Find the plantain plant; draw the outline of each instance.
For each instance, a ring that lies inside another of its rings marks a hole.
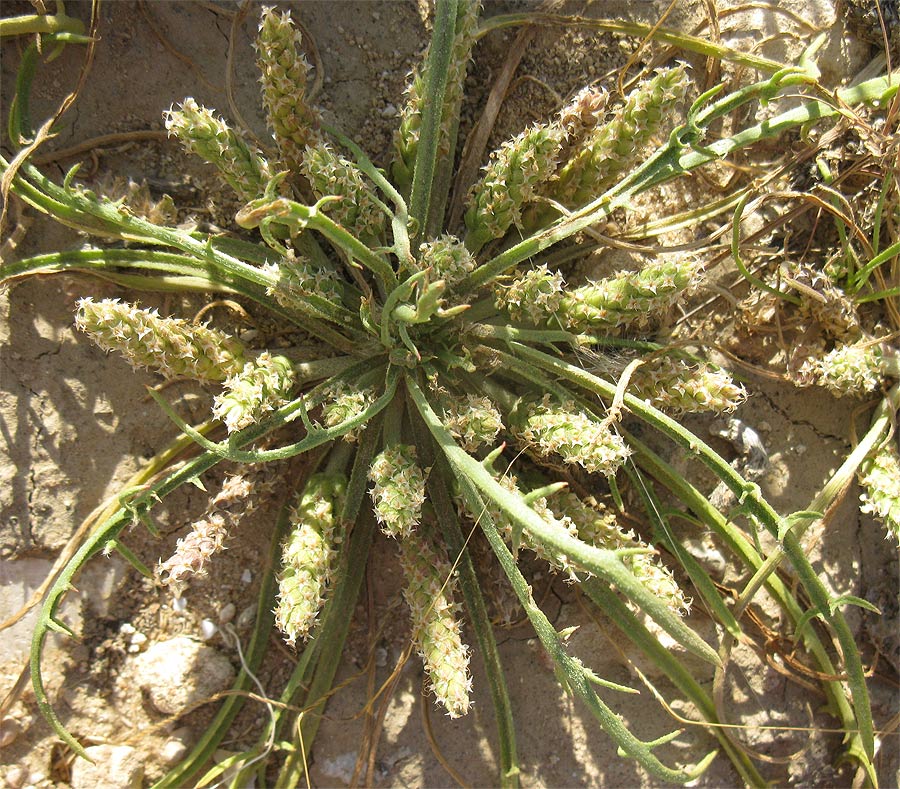
[[[689,598],[653,544],[623,525],[624,498],[638,498],[636,514],[653,525],[656,538],[728,638],[742,636],[737,619],[703,568],[672,538],[662,498],[673,500],[710,528],[739,565],[759,578],[796,628],[794,636],[814,660],[831,708],[846,733],[845,748],[874,784],[874,732],[862,663],[844,616],[803,553],[796,531],[816,513],[777,514],[755,486],[678,420],[685,412],[730,412],[745,398],[743,389],[711,362],[652,342],[654,328],[696,281],[703,266],[688,256],[665,255],[598,281],[566,283],[569,262],[584,254],[583,234],[646,191],[793,128],[828,121],[849,105],[884,103],[897,90],[887,74],[829,95],[810,70],[754,60],[766,77],[727,94],[722,84],[693,99],[689,69],[679,62],[648,75],[618,103],[596,88],[582,90],[553,118],[524,130],[494,152],[469,192],[461,222],[447,222],[465,73],[474,43],[487,28],[524,21],[513,16],[479,24],[480,3],[471,0],[438,0],[427,57],[411,77],[390,160],[380,169],[305,98],[309,67],[290,15],[263,9],[257,43],[265,109],[277,149],[267,156],[211,110],[187,97],[166,114],[169,134],[212,165],[242,202],[234,233],[216,234],[180,229],[78,185],[76,167],[58,185],[22,157],[0,163],[8,192],[61,223],[117,243],[41,255],[3,265],[2,283],[51,272],[98,272],[133,289],[225,293],[322,342],[322,353],[298,361],[271,349],[250,347],[224,331],[117,300],[81,299],[75,321],[99,346],[168,378],[197,380],[218,391],[209,421],[191,426],[157,390],[152,395],[196,451],[178,464],[170,447],[92,531],[46,593],[33,642],[30,670],[38,705],[58,734],[78,755],[85,751],[58,719],[43,687],[41,655],[48,632],[64,629],[56,611],[78,572],[95,555],[117,550],[143,572],[151,573],[127,547],[128,530],[152,523],[156,504],[225,460],[248,468],[221,497],[246,496],[255,465],[303,455],[310,459],[280,517],[273,549],[280,569],[262,585],[254,639],[235,689],[247,688],[274,625],[300,657],[280,700],[306,709],[293,734],[309,748],[329,693],[375,532],[380,527],[398,551],[414,638],[436,700],[452,718],[467,714],[472,692],[463,622],[482,655],[498,727],[500,784],[518,784],[514,718],[485,600],[488,585],[469,556],[468,534],[481,531],[566,689],[578,697],[621,751],[657,779],[683,783],[699,777],[716,752],[687,767],[665,765],[653,751],[679,734],[648,742],[629,730],[604,698],[633,690],[604,680],[574,655],[534,599],[518,558],[526,551],[543,559],[592,601],[675,683],[748,784],[765,784],[749,756],[720,727],[716,704],[682,659],[687,653],[720,667],[720,644],[708,644],[685,619]],[[740,513],[769,532],[794,567],[796,590],[766,570],[769,556],[634,433],[636,424],[652,429],[705,464],[737,497]],[[237,517],[219,498],[154,574],[176,593],[210,566]],[[302,749],[283,742],[290,713],[280,707],[255,745],[207,774],[233,768],[235,786],[266,775],[268,753],[282,751],[278,785],[293,786],[303,774]],[[226,700],[200,744],[158,784],[180,786],[199,777],[242,702],[237,694]],[[803,96],[797,107],[718,139],[711,131],[738,107],[765,102],[787,87]],[[31,138],[26,102],[39,48],[25,51],[11,133],[24,146]],[[632,363],[609,378],[584,359],[625,348]],[[735,53],[707,45],[703,53],[728,58]],[[689,50],[701,45],[685,35],[676,41]],[[681,647],[671,652],[660,640],[663,634]]]

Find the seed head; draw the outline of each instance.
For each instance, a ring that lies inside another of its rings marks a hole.
[[[326,428],[333,428],[358,416],[375,402],[377,396],[374,388],[353,388],[342,381],[332,387],[328,399],[323,405],[322,420]],[[361,428],[357,428],[343,435],[344,440],[353,443],[358,440]]]
[[[468,671],[469,647],[462,642],[460,625],[457,615],[458,608],[453,599],[455,579],[451,566],[444,553],[431,540],[423,539],[421,534],[419,540],[403,539],[399,541],[400,559],[406,581],[404,597],[410,609],[414,633],[419,652],[431,681],[432,691],[452,719],[467,714],[470,704],[471,678]]]
[[[294,381],[294,365],[283,356],[274,356],[265,351],[255,359],[246,363],[241,371],[225,380],[225,391],[216,397],[213,410],[214,415],[225,423],[229,433],[238,431],[258,421],[267,413],[282,405],[289,397]]]
[[[339,507],[346,487],[346,480],[340,475],[318,474],[311,477],[290,514],[290,531],[282,546],[282,567],[278,577],[278,599],[275,611],[276,623],[289,645],[294,645],[297,638],[306,639],[315,623],[334,575],[337,553],[335,547],[340,541],[337,531],[335,510]]]
[[[685,67],[679,66],[657,72],[651,79],[646,80],[630,93],[624,105],[618,109],[611,120],[595,128],[561,169],[553,190],[556,197],[566,205],[581,205],[599,196],[609,187],[617,176],[631,166],[642,149],[658,129],[671,108],[683,99],[688,83]]]
[[[250,145],[222,119],[215,116],[212,111],[197,104],[194,99],[189,97],[184,100],[178,110],[174,107],[165,113],[166,127],[170,135],[178,137],[186,149],[218,168],[223,177],[243,200],[251,201],[262,195],[271,177],[269,164],[255,148]]]
[[[323,211],[340,224],[363,240],[372,240],[381,237],[385,223],[385,215],[377,202],[373,191],[356,165],[338,154],[325,141],[306,147],[302,157],[301,170],[319,199],[328,196],[334,196],[340,199],[323,207]]]
[[[867,340],[852,344],[839,346],[821,358],[808,361],[800,371],[800,378],[813,378],[837,397],[845,396],[862,397],[879,388],[885,376],[885,354],[881,345]]]
[[[459,282],[475,269],[475,259],[462,242],[452,235],[445,234],[434,240],[423,243],[420,247],[420,264],[424,267],[432,267],[434,280],[443,280],[450,286]]]
[[[654,262],[635,272],[619,272],[614,276],[572,290],[564,295],[559,306],[559,314],[570,328],[579,329],[601,326],[647,325],[652,317],[658,316],[668,310],[681,296],[688,287],[695,284],[699,266],[696,261],[684,260],[669,261],[663,260]]]
[[[639,367],[630,381],[629,388],[636,396],[646,399],[659,408],[679,414],[707,412],[730,413],[743,403],[747,396],[744,388],[736,384],[725,370],[703,363],[694,366],[671,356],[661,356],[647,362]]]
[[[77,303],[76,326],[89,335],[104,350],[121,352],[134,368],[146,368],[159,373],[168,379],[187,378],[205,381],[222,381],[243,368],[245,350],[239,341],[222,332],[203,325],[194,325],[177,318],[161,318],[156,311],[142,309],[115,299],[96,301],[90,298],[83,298]]]
[[[900,452],[897,447],[895,434],[879,447],[875,452],[860,468],[860,481],[864,488],[862,511],[873,514],[882,521],[889,535],[900,542]]]
[[[520,222],[522,207],[531,200],[538,186],[549,178],[555,170],[558,153],[566,133],[557,124],[535,126],[525,131],[493,153],[482,179],[472,189],[469,195],[465,220],[467,228],[466,245],[474,253],[490,240],[502,237],[511,226]]]
[[[573,402],[553,404],[547,395],[539,402],[521,401],[511,418],[513,431],[541,456],[559,454],[566,463],[577,463],[590,472],[612,477],[631,453],[621,437],[606,426],[596,421]]]
[[[497,307],[508,311],[513,320],[539,324],[545,323],[557,312],[564,298],[565,282],[561,274],[549,270],[545,264],[531,269],[507,285],[498,284],[494,289],[495,302]]]
[[[256,46],[263,90],[263,98],[269,127],[273,130],[282,159],[289,169],[297,171],[306,146],[321,141],[319,113],[306,102],[306,89],[310,67],[302,52],[300,31],[295,28],[289,12],[279,13],[272,7],[263,7]]]
[[[385,533],[401,540],[406,540],[420,521],[422,506],[425,500],[425,475],[417,463],[415,447],[403,444],[396,444],[385,449],[374,459],[369,472],[369,479],[373,484],[370,493],[374,506],[375,514]]]
[[[630,530],[622,529],[614,513],[592,497],[583,499],[568,491],[563,491],[554,495],[552,502],[553,509],[559,515],[573,523],[579,539],[594,547],[612,550],[650,547]],[[646,588],[665,602],[676,613],[681,614],[689,612],[690,604],[677,584],[670,570],[653,553],[625,555],[622,561]]]
[[[503,426],[500,412],[488,397],[468,394],[463,402],[458,398],[447,397],[443,400],[444,410],[444,426],[461,444],[466,451],[473,452],[481,446],[493,443]]]

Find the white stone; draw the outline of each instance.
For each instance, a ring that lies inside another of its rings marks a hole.
[[[215,649],[185,636],[180,636],[170,640],[154,644],[135,660],[136,684],[147,693],[152,704],[160,713],[177,715],[182,713],[194,704],[202,701],[229,687],[233,680],[235,673],[230,661]]]
[[[98,745],[87,747],[85,750],[92,762],[77,758],[73,764],[71,786],[75,789],[96,789],[96,787],[106,787],[120,789],[138,789],[143,783],[144,767],[136,749],[122,745]]]

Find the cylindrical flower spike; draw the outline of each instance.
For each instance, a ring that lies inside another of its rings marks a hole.
[[[242,199],[249,201],[261,196],[272,176],[269,165],[259,152],[251,146],[221,118],[216,117],[212,111],[197,104],[191,97],[185,99],[178,109],[173,107],[165,115],[166,127],[170,135],[178,137],[186,149],[196,154],[219,169],[223,177]]]
[[[146,368],[159,373],[169,379],[187,378],[205,381],[223,381],[241,370],[245,362],[245,349],[239,341],[222,332],[203,325],[193,325],[182,319],[159,317],[156,311],[142,309],[115,299],[95,301],[89,297],[78,301],[75,326],[88,334],[104,350],[121,352],[134,368]]]
[[[862,511],[873,514],[882,521],[889,535],[900,542],[900,451],[897,447],[895,434],[878,448],[874,454],[861,466],[859,474],[860,481],[864,489]]]
[[[283,356],[274,356],[265,351],[255,359],[246,363],[241,371],[225,380],[225,391],[216,397],[213,410],[214,415],[224,422],[229,432],[236,432],[258,421],[266,414],[284,403],[289,397],[294,381],[294,365]]]
[[[404,596],[410,609],[416,643],[431,681],[431,690],[452,719],[468,713],[470,703],[471,681],[468,670],[469,648],[462,641],[456,605],[453,600],[455,577],[447,557],[429,539],[399,540],[400,560],[406,580]]]
[[[696,261],[687,260],[663,261],[654,262],[635,272],[619,272],[615,276],[567,291],[559,303],[557,312],[569,328],[579,329],[601,326],[644,325],[670,308],[691,285],[695,284],[699,266]]]
[[[331,195],[340,199],[325,206],[321,210],[362,240],[371,241],[381,237],[385,224],[386,216],[376,201],[374,193],[357,166],[337,153],[325,142],[307,146],[303,154],[301,169],[318,199]]]
[[[222,549],[227,532],[226,516],[218,512],[212,512],[192,524],[191,531],[177,542],[175,551],[169,559],[159,564],[157,574],[162,584],[168,586],[179,596],[184,590],[188,577],[205,574],[210,558]]]
[[[222,549],[229,529],[237,525],[241,519],[252,513],[258,506],[257,498],[252,494],[270,488],[261,471],[252,471],[228,477],[217,494],[211,499],[203,517],[193,523],[189,533],[178,540],[173,555],[157,567],[157,575],[161,583],[169,587],[180,597],[189,578],[193,576],[206,574],[209,560]]]
[[[407,539],[420,521],[422,506],[425,500],[425,474],[416,461],[416,452],[414,447],[402,444],[396,444],[383,450],[373,461],[368,476],[373,485],[370,491],[376,517],[387,535],[403,540]]]
[[[528,129],[493,153],[482,179],[473,188],[469,196],[465,222],[468,230],[465,243],[475,253],[487,242],[503,236],[512,225],[520,222],[522,207],[531,200],[538,186],[549,178],[555,170],[558,153],[566,133],[554,123]]]
[[[693,366],[683,360],[668,356],[661,356],[644,363],[636,370],[629,383],[629,391],[639,397],[647,400],[658,408],[679,414],[707,412],[724,413],[733,412],[747,397],[745,389],[736,384],[726,370],[703,363]]]
[[[530,269],[507,285],[497,284],[494,291],[496,305],[507,310],[514,321],[525,321],[535,324],[544,324],[559,309],[564,297],[565,282],[561,274],[549,270],[545,264]]]
[[[492,444],[503,427],[501,414],[488,397],[468,394],[464,400],[448,397],[441,402],[444,407],[444,426],[461,444],[466,451],[473,452],[481,446]]]
[[[420,263],[423,268],[429,267],[433,270],[432,280],[444,280],[449,287],[464,279],[475,267],[475,259],[462,242],[450,234],[445,234],[436,239],[420,245]]]
[[[292,23],[290,12],[278,13],[273,7],[263,7],[258,36],[255,46],[258,55],[257,64],[260,69],[264,103],[269,126],[273,131],[283,161],[290,170],[297,171],[307,145],[314,144],[321,140],[319,112],[307,104],[306,89],[310,67],[301,51],[301,33]]]
[[[667,111],[684,98],[688,82],[684,67],[680,66],[660,71],[652,78],[641,83],[628,97],[625,104],[616,112],[612,120],[595,129],[561,169],[554,188],[554,195],[566,205],[581,205],[597,197],[611,185],[616,176],[630,166],[641,149],[658,129]]]
[[[577,463],[590,472],[612,477],[631,453],[621,436],[608,427],[596,421],[573,402],[553,404],[548,395],[540,402],[522,400],[511,415],[512,430],[541,456],[560,455],[566,463]]]
[[[316,474],[311,477],[290,514],[291,530],[282,546],[282,567],[278,577],[279,592],[275,612],[276,624],[289,644],[293,646],[297,639],[306,639],[314,626],[329,586],[333,579],[337,554],[335,547],[340,541],[336,528],[336,513],[346,488],[346,480],[340,475]]]
[[[333,428],[357,416],[374,403],[377,397],[376,392],[373,388],[365,388],[351,387],[343,382],[331,387],[328,400],[323,404],[322,420],[326,428]],[[352,430],[342,436],[345,441],[353,443],[359,439],[360,430]]]
[[[887,375],[897,375],[900,370],[900,358],[895,354],[886,354],[882,344],[866,340],[854,344],[839,346],[821,358],[809,360],[800,371],[801,378],[814,378],[818,384],[826,388],[837,397],[846,396],[862,397],[878,389]]]

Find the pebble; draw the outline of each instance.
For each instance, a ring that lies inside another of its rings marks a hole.
[[[256,612],[256,607],[251,605],[244,609],[239,616],[236,625],[238,629],[244,629],[252,625],[255,620]]]
[[[25,784],[29,776],[28,769],[21,765],[12,765],[7,769],[3,778],[7,786],[11,789],[21,789]]]
[[[226,624],[234,619],[236,612],[236,607],[233,603],[229,603],[220,608],[218,615],[219,624]]]
[[[251,583],[253,575],[249,569],[245,569],[241,576],[241,582],[245,584]]]
[[[194,704],[204,700],[229,687],[234,679],[235,672],[229,660],[215,649],[185,636],[181,636],[154,644],[136,659],[136,683],[148,696],[153,706],[163,714],[180,715]]]
[[[160,758],[168,765],[174,765],[181,761],[187,753],[192,744],[194,737],[193,733],[189,727],[181,727],[172,731],[169,738],[163,745],[159,752]]]
[[[172,608],[174,612],[179,613],[183,613],[187,608],[187,601],[185,597],[176,597],[172,602]]]
[[[144,770],[143,764],[136,749],[128,746],[120,745],[98,745],[87,747],[85,750],[92,762],[76,758],[72,768],[71,785],[73,789],[94,789],[101,786],[123,789],[137,789],[143,784]]]
[[[211,619],[203,619],[200,624],[200,638],[204,641],[208,641],[214,637],[218,631],[217,625]]]
[[[19,721],[12,718],[5,718],[0,723],[0,748],[4,748],[12,744],[22,732],[22,727]]]

